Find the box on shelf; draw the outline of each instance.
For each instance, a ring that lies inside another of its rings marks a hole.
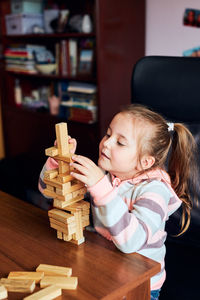
[[[43,1],[41,0],[11,0],[11,10],[12,14],[27,13],[42,13],[43,11]]]
[[[43,22],[43,15],[41,14],[10,14],[5,16],[6,20],[6,29],[7,35],[13,35],[24,34],[33,33],[33,27],[35,26],[44,27]]]

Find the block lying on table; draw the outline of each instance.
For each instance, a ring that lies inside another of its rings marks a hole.
[[[59,266],[45,264],[41,264],[37,267],[36,271],[39,272],[44,272],[45,276],[47,275],[62,276],[66,276],[68,277],[72,275],[72,268]]]
[[[13,279],[23,279],[34,280],[37,284],[44,276],[44,272],[33,272],[25,271],[27,272],[17,271],[13,271],[9,273],[8,278]]]
[[[50,300],[55,298],[61,295],[62,293],[62,289],[56,286],[52,285],[53,286],[49,286],[31,295],[24,298],[24,300]]]
[[[7,290],[4,286],[0,284],[0,299],[6,299],[8,296]]]
[[[33,292],[33,291],[35,288],[35,281],[33,280],[17,279],[1,278],[0,281],[1,284],[5,286],[6,289],[10,292],[25,292],[23,293],[29,292]]]
[[[73,290],[77,288],[78,280],[78,278],[76,277],[72,277],[54,276],[44,276],[40,282],[40,287],[42,288],[51,285],[55,285],[63,289],[73,289]]]

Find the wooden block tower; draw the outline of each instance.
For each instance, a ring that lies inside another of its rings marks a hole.
[[[70,146],[68,143],[68,132],[66,123],[58,123],[56,126],[56,134],[57,146],[49,148],[45,150],[46,155],[54,158],[58,163],[58,168],[53,170],[46,171],[44,175],[44,181],[46,185],[46,189],[44,190],[44,194],[53,198],[53,209],[49,210],[48,214],[51,227],[57,230],[57,238],[66,241],[70,241],[79,245],[84,242],[83,229],[89,225],[89,212],[90,204],[83,200],[86,189],[85,185],[70,175],[71,168],[69,163],[72,161],[70,152],[69,150]]]

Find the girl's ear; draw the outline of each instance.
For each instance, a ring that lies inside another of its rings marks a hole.
[[[150,168],[154,165],[155,161],[155,158],[153,156],[149,156],[145,155],[145,157],[144,155],[141,161],[142,166],[143,170],[149,169]]]

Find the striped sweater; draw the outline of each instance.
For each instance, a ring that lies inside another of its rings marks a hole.
[[[93,217],[95,229],[102,235],[113,242],[119,250],[125,253],[130,253],[137,252],[158,262],[161,264],[161,271],[151,279],[151,290],[155,290],[161,288],[166,276],[164,267],[165,247],[164,243],[166,238],[165,223],[170,215],[178,209],[182,202],[175,193],[170,184],[170,180],[168,174],[160,168],[132,179],[120,182],[120,179],[106,175],[94,186],[89,189],[93,199],[92,204]]]
[[[98,183],[88,189],[92,197],[92,209],[94,225],[97,232],[113,242],[119,250],[125,253],[130,253],[137,252],[158,262],[161,264],[161,271],[151,279],[151,290],[160,289],[166,277],[164,264],[165,252],[165,247],[164,243],[166,238],[165,223],[170,215],[178,209],[182,202],[175,193],[170,184],[170,180],[168,174],[160,168],[132,179],[121,182],[119,178],[115,178],[109,175],[105,175]],[[57,168],[57,162],[49,157],[41,172],[39,183],[39,189],[42,193],[45,186],[43,182],[44,171],[47,170]]]

